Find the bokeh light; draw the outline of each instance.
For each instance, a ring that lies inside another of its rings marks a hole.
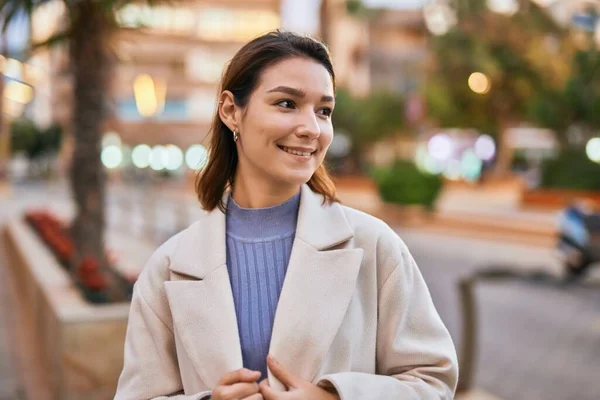
[[[158,171],[165,169],[169,162],[169,155],[166,146],[158,145],[153,147],[150,154],[149,163],[150,166],[153,170]]]
[[[195,170],[202,170],[205,166],[208,161],[208,153],[205,147],[199,144],[191,146],[187,151],[185,157],[185,161],[188,168]]]
[[[600,137],[596,137],[589,140],[586,146],[586,153],[589,159],[594,162],[599,163],[600,163]]]
[[[461,160],[461,174],[464,179],[471,181],[475,181],[480,177],[482,168],[482,160],[477,156],[473,150],[468,150],[463,153]]]
[[[449,160],[444,169],[443,173],[444,177],[450,180],[459,180],[461,177],[461,169],[462,169],[460,161],[454,159],[450,160]]]
[[[135,78],[133,86],[136,106],[139,114],[145,117],[151,117],[161,113],[164,107],[166,95],[166,85],[162,80],[154,79],[149,74],[141,74]]]
[[[112,169],[116,168],[120,166],[123,160],[123,156],[120,146],[111,145],[104,148],[101,153],[101,160],[103,164],[107,168]]]
[[[23,66],[21,62],[15,59],[10,58],[5,61],[3,72],[6,77],[14,79],[21,79],[22,77]]]
[[[148,145],[142,144],[135,147],[132,152],[132,161],[135,166],[142,169],[149,167],[150,155],[152,150]]]
[[[488,93],[491,87],[491,83],[488,77],[484,74],[480,72],[475,72],[470,75],[468,80],[468,84],[471,90],[476,93],[480,94],[484,94]]]
[[[110,131],[105,133],[102,138],[102,147],[115,146],[121,146],[122,142],[120,136],[115,132]]]
[[[487,5],[490,10],[497,13],[506,15],[511,16],[518,12],[519,8],[519,3],[515,0],[487,0]]]
[[[433,34],[439,36],[446,34],[457,22],[457,18],[455,12],[449,5],[441,3],[434,3],[426,5],[423,9],[423,13],[427,29]]]
[[[454,145],[451,138],[445,134],[439,134],[434,136],[429,140],[428,147],[428,151],[430,156],[437,160],[442,161],[448,160],[451,157],[454,150]]]
[[[350,151],[352,146],[352,142],[350,138],[346,135],[342,133],[338,133],[336,132],[333,138],[333,140],[328,150],[328,154],[329,154],[335,157],[343,157],[347,155]]]
[[[4,93],[4,97],[9,100],[22,104],[28,104],[33,98],[33,88],[29,85],[16,81],[9,81],[5,84]]]
[[[496,151],[496,146],[493,138],[488,135],[482,135],[478,137],[475,143],[474,149],[475,153],[480,159],[485,161],[489,161],[494,158]]]
[[[172,171],[178,170],[183,164],[183,153],[180,148],[174,145],[166,145],[166,151],[168,156],[166,165],[166,169]]]

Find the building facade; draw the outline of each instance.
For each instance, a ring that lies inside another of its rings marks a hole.
[[[105,131],[117,133],[123,144],[132,147],[140,144],[155,145],[176,145],[184,151],[194,144],[207,144],[209,129],[216,106],[218,86],[223,68],[244,43],[263,33],[280,27],[280,0],[189,0],[150,7],[142,4],[132,3],[119,10],[116,16],[120,29],[113,39],[112,48],[116,60],[113,79],[110,85],[110,116],[105,123]],[[44,77],[39,81],[31,114],[41,125],[57,121],[68,130],[71,119],[71,95],[72,90],[68,54],[63,45],[36,54],[32,63],[44,71]],[[58,31],[64,16],[62,1],[55,0],[37,8],[33,24],[33,41],[43,40]]]

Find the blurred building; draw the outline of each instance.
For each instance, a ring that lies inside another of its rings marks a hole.
[[[264,32],[280,27],[280,0],[188,0],[179,2],[166,3],[152,7],[133,3],[126,6],[118,12],[117,19],[121,29],[115,37],[113,49],[116,57],[116,66],[111,89],[111,118],[106,121],[105,131],[118,133],[124,145],[133,146],[139,144],[155,145],[162,144],[174,144],[184,151],[193,144],[205,143],[216,104],[218,84],[224,66],[244,43]],[[66,48],[58,46],[37,54],[31,64],[38,66],[44,76],[39,79],[35,103],[31,114],[41,123],[59,122],[68,128],[71,118],[71,81]],[[63,1],[55,0],[36,8],[33,25],[33,41],[44,40],[59,30],[64,13]]]
[[[358,97],[366,96],[373,91],[390,91],[403,95],[406,101],[406,108],[397,112],[405,113],[410,123],[418,124],[425,114],[424,103],[418,94],[420,83],[424,77],[424,65],[428,57],[427,38],[428,36],[420,1],[396,2],[392,8],[390,2],[365,2],[367,8],[354,13],[349,11],[345,0],[323,0],[321,7],[321,35],[329,45],[336,70],[338,86],[346,88],[354,95]],[[397,159],[415,159],[418,142],[416,138],[399,135],[380,142],[373,146],[367,157],[372,164],[379,165],[389,164]]]
[[[389,90],[405,94],[416,92],[423,73],[423,64],[427,57],[427,33],[420,4],[413,2],[406,3],[406,8],[397,6],[393,8],[368,8],[356,14],[349,12],[345,0],[323,0],[321,7],[321,35],[329,44],[336,70],[339,85],[347,88],[357,96],[367,95],[372,90]]]

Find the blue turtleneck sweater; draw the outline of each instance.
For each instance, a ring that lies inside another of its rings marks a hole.
[[[300,197],[300,192],[286,202],[272,207],[256,209],[241,208],[230,196],[227,207],[226,227],[227,239],[227,264],[235,305],[244,367],[261,372],[264,379],[267,375],[266,357],[268,353],[275,313],[288,265],[295,234]]]

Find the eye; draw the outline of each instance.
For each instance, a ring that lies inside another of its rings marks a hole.
[[[290,109],[294,108],[295,105],[293,101],[291,100],[285,99],[287,100],[281,100],[276,103],[276,105],[277,105],[284,108]]]
[[[330,117],[333,111],[332,108],[328,107],[325,107],[318,110],[317,113],[321,113],[319,114],[327,117]]]

